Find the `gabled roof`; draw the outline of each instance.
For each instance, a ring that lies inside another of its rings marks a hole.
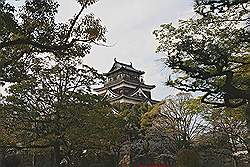
[[[122,94],[118,94],[112,91],[112,89],[107,89],[106,94],[105,92],[104,98],[106,98],[111,102],[120,101],[122,99],[126,99],[137,102],[145,102],[150,104],[151,105],[158,103],[159,101],[151,99],[146,95],[140,87],[138,87],[138,88],[133,91],[135,92],[133,92],[129,95]],[[137,92],[138,93],[142,94],[140,96],[136,96]]]
[[[149,98],[143,91],[141,87],[136,88],[138,89],[134,89],[136,90],[129,95],[132,97],[137,97],[139,93],[140,96],[145,98]]]
[[[114,63],[112,67],[108,73],[105,73],[103,74],[107,76],[113,73],[123,69],[126,70],[137,73],[141,75],[145,73],[146,72],[135,69],[132,65],[132,62],[130,65],[122,63],[117,61],[115,57],[114,62]]]
[[[113,98],[120,96],[121,95],[117,94],[114,92],[109,88],[108,88],[104,96],[104,97],[108,97]]]

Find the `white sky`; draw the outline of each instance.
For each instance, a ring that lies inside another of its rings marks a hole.
[[[126,63],[132,62],[134,67],[137,69],[145,71],[144,78],[146,84],[152,84],[156,85],[156,88],[152,90],[152,98],[160,100],[169,95],[177,93],[175,89],[164,86],[164,83],[170,74],[169,70],[165,69],[163,63],[159,61],[161,55],[154,53],[157,45],[154,39],[152,32],[159,27],[160,24],[165,23],[175,23],[180,19],[184,19],[192,16],[193,0],[100,0],[100,1],[88,8],[84,13],[93,13],[102,20],[102,24],[106,26],[108,31],[107,36],[107,44],[113,47],[108,47],[94,46],[92,49],[91,54],[86,56],[85,60],[87,64],[94,67],[101,73],[108,72],[113,63],[113,59],[116,57],[118,61]],[[59,9],[58,20],[62,22],[72,18],[73,15],[78,12],[80,7],[76,2],[76,0],[59,0],[60,5]],[[17,5],[22,2],[16,1]]]

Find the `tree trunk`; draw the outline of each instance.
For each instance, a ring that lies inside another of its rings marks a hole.
[[[60,146],[57,144],[55,144],[54,149],[54,165],[52,166],[56,167],[60,167]]]

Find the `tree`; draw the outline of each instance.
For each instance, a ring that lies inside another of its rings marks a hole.
[[[222,107],[224,106],[235,107],[246,104],[250,96],[248,85],[249,85],[249,71],[248,67],[249,63],[248,44],[244,37],[248,32],[240,26],[238,22],[220,22],[223,18],[228,18],[228,16],[221,17],[216,17],[218,22],[214,23],[209,19],[205,20],[201,18],[196,20],[190,19],[186,21],[180,21],[179,27],[175,28],[172,24],[167,24],[161,25],[162,29],[154,31],[156,38],[160,44],[157,51],[166,53],[166,57],[163,62],[170,67],[175,70],[176,74],[181,74],[181,76],[173,80],[170,79],[167,83],[169,85],[182,90],[191,91],[201,91],[207,93],[203,96],[202,101]]]
[[[242,165],[247,163],[244,160],[246,156],[247,146],[246,135],[247,137],[247,131],[246,120],[244,112],[245,111],[245,107],[240,107],[238,108],[224,108],[212,109],[205,112],[206,118],[210,123],[211,124],[211,128],[201,139],[199,144],[204,147],[208,147],[214,149],[226,149],[228,150],[232,153],[231,156],[234,160],[236,164],[236,166],[244,166]]]
[[[208,165],[208,162],[214,158],[218,159],[217,163],[222,163],[225,161],[232,163],[237,162],[238,166],[245,164],[244,159],[246,156],[240,153],[245,153],[246,149],[246,143],[245,138],[247,133],[245,117],[244,113],[245,109],[244,107],[234,109],[224,108],[215,108],[211,105],[203,104],[200,102],[200,98],[192,98],[191,94],[183,93],[176,94],[178,95],[168,97],[163,101],[157,105],[150,111],[144,114],[141,120],[141,126],[145,136],[145,140],[149,142],[147,146],[149,155],[155,158],[162,157],[170,162],[165,161],[168,165],[177,163],[177,166],[183,166],[187,165],[192,166]]]
[[[0,115],[2,115],[0,123],[0,128],[6,131],[7,136],[12,136],[15,141],[8,141],[1,136],[6,143],[0,147],[5,148],[27,149],[29,150],[42,149],[53,150],[54,158],[54,166],[58,167],[62,159],[65,158],[69,164],[77,166],[80,162],[78,161],[82,155],[84,150],[91,152],[91,150],[96,150],[105,152],[109,152],[110,148],[116,141],[119,137],[119,130],[116,126],[116,121],[115,117],[112,113],[110,105],[99,97],[90,93],[90,86],[97,83],[101,77],[94,69],[84,65],[79,65],[76,60],[69,55],[63,55],[53,59],[50,57],[41,58],[36,60],[44,62],[42,67],[39,61],[37,67],[31,69],[32,78],[28,80],[24,80],[18,83],[11,85],[8,90],[8,95],[2,98],[1,102]],[[75,155],[81,156],[76,158]]]
[[[122,103],[116,103],[111,106],[113,106],[113,110],[117,112],[117,117],[120,118],[121,122],[120,127],[123,133],[121,137],[120,144],[117,148],[116,150],[120,156],[121,159],[119,163],[122,165],[128,164],[133,165],[138,161],[138,157],[140,156],[140,152],[144,149],[142,147],[143,139],[143,135],[141,131],[140,121],[143,114],[151,110],[152,106],[149,105],[145,103],[134,104]]]
[[[166,58],[163,59],[165,64],[172,69],[176,75],[174,79],[170,77],[166,84],[184,91],[198,91],[205,92],[201,100],[202,102],[214,105],[216,107],[227,107],[236,108],[243,105],[248,105],[249,106],[246,110],[246,115],[248,124],[247,126],[249,130],[248,134],[248,149],[249,151],[250,139],[250,106],[249,102],[250,92],[250,75],[249,66],[250,62],[249,51],[249,32],[247,29],[248,25],[244,23],[247,10],[240,10],[243,12],[235,12],[233,6],[222,13],[216,13],[210,12],[204,17],[193,19],[189,19],[185,21],[179,21],[178,27],[176,27],[171,24],[165,24],[161,25],[161,29],[154,31],[155,36],[159,43],[159,46],[156,52],[162,52],[166,54]]]
[[[232,151],[235,152],[239,151],[238,149],[241,149],[246,150],[246,141],[245,141],[247,133],[245,116],[244,113],[245,108],[230,109],[226,108],[219,108],[221,109],[217,109],[209,110],[212,112],[206,114],[210,115],[207,117],[211,123],[213,127],[213,131],[218,131],[216,132],[224,133],[230,138],[231,148]],[[241,145],[241,147],[237,148],[237,145]]]
[[[248,0],[194,0],[195,4],[194,3],[195,12],[203,16],[203,17],[207,17],[209,13],[221,13],[225,12],[231,8],[235,8],[233,9],[238,11],[236,12],[240,12],[244,15],[247,15],[248,10],[247,7],[249,4]],[[246,21],[245,19],[244,21]]]
[[[45,54],[57,54],[61,55],[68,54],[76,58],[83,57],[90,52],[91,46],[93,43],[97,44],[100,42],[105,41],[104,35],[106,30],[100,23],[100,19],[95,18],[93,14],[88,14],[83,17],[82,16],[84,9],[96,2],[96,0],[77,0],[81,7],[80,11],[71,19],[65,23],[59,23],[55,21],[55,18],[59,4],[53,0],[36,0],[26,1],[20,10],[15,9],[15,7],[11,5],[4,0],[0,0],[0,19],[1,23],[0,28],[0,78],[1,84],[8,82],[19,82],[30,77],[29,70],[34,64],[35,59],[40,56]]]
[[[133,104],[123,103],[116,103],[112,105],[114,106],[113,107],[118,113],[119,117],[121,117],[124,121],[124,125],[126,125],[130,124],[133,128],[134,132],[135,137],[137,133],[139,133],[141,127],[140,124],[140,120],[144,113],[145,113],[151,110],[152,106],[151,106],[146,103]]]
[[[165,101],[158,105],[157,109],[155,109],[149,112],[144,114],[141,122],[142,126],[146,131],[146,132],[153,140],[152,133],[159,136],[159,135],[163,137],[162,141],[167,140],[167,146],[163,148],[167,149],[174,158],[179,150],[183,149],[187,149],[192,148],[199,139],[199,137],[203,135],[209,128],[209,122],[204,120],[202,111],[203,112],[210,109],[202,104],[201,106],[197,99],[192,99],[191,94],[180,93],[175,96],[166,97],[168,98]]]
[[[1,114],[3,115],[1,125],[1,130],[4,129],[4,134],[0,138],[1,146],[9,148],[26,149],[36,149],[40,148],[45,150],[53,148],[55,153],[55,165],[58,166],[59,160],[62,159],[61,155],[68,158],[76,165],[81,157],[89,155],[89,151],[96,156],[100,152],[107,154],[110,153],[110,145],[116,143],[119,131],[116,126],[116,119],[114,118],[109,105],[98,97],[91,94],[90,86],[98,80],[102,78],[94,69],[82,64],[82,58],[90,52],[92,44],[99,44],[106,41],[104,36],[106,29],[101,25],[101,21],[92,14],[83,15],[84,9],[98,1],[96,0],[77,0],[82,9],[71,19],[67,22],[63,23],[58,23],[55,19],[59,4],[53,0],[38,0],[25,1],[20,10],[17,9],[4,0],[0,0],[0,83],[2,86],[6,83],[12,83],[8,90],[8,95],[1,97]],[[113,134],[112,137],[106,138],[108,134]],[[86,154],[82,155],[84,150],[88,150]]]

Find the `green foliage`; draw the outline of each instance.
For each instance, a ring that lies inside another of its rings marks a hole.
[[[204,134],[204,135],[200,141],[200,145],[212,147],[217,148],[224,148],[231,150],[231,151],[236,153],[238,151],[246,150],[247,148],[246,144],[247,132],[247,128],[245,112],[245,107],[247,106],[242,106],[238,108],[227,108],[211,109],[206,111],[205,114],[206,119],[209,121],[212,126],[212,129],[208,132],[210,133]]]
[[[189,19],[185,21],[179,21],[178,27],[176,27],[171,24],[163,24],[159,30],[154,31],[155,38],[159,42],[159,46],[156,51],[166,53],[166,57],[163,62],[177,74],[177,79],[170,78],[166,84],[182,90],[189,91],[199,91],[206,92],[202,99],[203,102],[214,104],[219,107],[223,106],[236,107],[245,104],[250,97],[249,90],[250,81],[249,70],[250,57],[249,56],[249,44],[248,39],[249,33],[242,23],[239,21],[243,16],[231,9],[220,15],[210,13],[205,17],[194,19]]]
[[[141,125],[146,135],[152,140],[155,138],[165,138],[161,140],[167,140],[168,145],[166,149],[173,155],[175,156],[178,151],[184,148],[191,148],[195,146],[200,137],[208,130],[209,123],[203,117],[203,112],[207,110],[208,108],[201,104],[199,100],[192,98],[191,94],[184,93],[180,93],[174,96],[170,96],[165,100],[160,103],[154,107],[151,111],[144,114],[141,120]]]
[[[25,149],[35,151],[41,149],[56,149],[59,145],[60,149],[59,155],[67,156],[72,164],[80,160],[73,157],[77,155],[81,157],[84,150],[95,152],[103,152],[110,153],[110,147],[119,144],[121,130],[119,128],[119,121],[112,112],[111,106],[96,95],[91,94],[90,86],[99,82],[103,78],[93,68],[78,63],[75,59],[65,55],[64,57],[54,57],[53,59],[44,57],[37,60],[43,62],[43,66],[38,65],[37,68],[30,68],[30,79],[13,84],[8,89],[8,95],[1,98],[0,119],[0,127],[5,133],[0,136],[1,147]]]
[[[170,77],[166,84],[181,90],[194,92],[199,91],[204,93],[200,101],[218,107],[239,108],[235,110],[227,109],[215,110],[209,109],[208,111],[213,113],[209,120],[214,127],[213,131],[204,136],[205,141],[203,144],[205,145],[207,139],[215,139],[210,146],[224,146],[236,152],[238,151],[239,145],[243,145],[243,151],[250,146],[249,134],[247,136],[247,128],[249,133],[250,125],[250,118],[249,109],[244,106],[249,104],[250,91],[249,87],[250,83],[249,67],[250,63],[249,46],[249,26],[248,21],[249,9],[249,0],[236,0],[226,1],[220,0],[216,1],[202,0],[196,0],[194,11],[199,15],[195,18],[185,20],[181,20],[177,26],[170,24],[163,24],[159,30],[153,31],[159,44],[157,51],[165,53],[164,63],[173,70],[176,75],[175,79]],[[245,108],[244,115],[237,110],[241,110],[239,107]],[[242,117],[242,114],[248,124],[246,129],[246,123]]]
[[[210,13],[212,12],[218,14],[228,11],[228,10],[233,8],[236,12],[245,15],[247,14],[247,5],[249,5],[249,1],[247,0],[215,0],[217,1],[211,0],[194,0],[195,4],[194,5],[195,12],[205,17]]]
[[[63,24],[55,20],[60,1],[50,0],[35,0],[25,1],[20,9],[17,9],[8,2],[4,0],[0,0],[0,84],[12,83],[7,88],[5,96],[0,98],[0,129],[2,133],[0,135],[0,147],[18,149],[24,149],[32,153],[46,153],[54,151],[55,160],[58,167],[60,158],[66,158],[70,164],[78,164],[82,157],[87,156],[82,151],[87,150],[95,155],[101,154],[106,156],[111,153],[111,146],[115,146],[119,143],[121,130],[118,128],[120,121],[112,112],[110,105],[99,97],[91,93],[91,86],[102,82],[102,75],[98,74],[96,70],[82,63],[82,58],[90,52],[92,44],[98,44],[106,41],[104,35],[107,29],[101,25],[101,21],[92,14],[87,14],[83,15],[84,9],[95,3],[97,0],[77,0],[81,6],[81,10],[69,20]]]
[[[142,129],[146,130],[147,128],[151,127],[154,120],[155,118],[156,120],[157,114],[158,116],[161,110],[161,104],[162,106],[163,102],[160,103],[156,104],[151,110],[143,114],[142,119],[141,117],[141,122],[140,127],[141,125]]]
[[[1,24],[0,31],[0,80],[2,84],[9,82],[19,82],[23,80],[29,79],[29,70],[37,64],[36,60],[40,57],[46,55],[49,57],[69,55],[73,58],[81,60],[86,54],[90,53],[91,46],[93,43],[97,44],[106,40],[104,36],[106,28],[101,25],[101,21],[92,14],[87,14],[82,17],[84,9],[96,1],[90,0],[83,0],[81,5],[82,7],[80,11],[71,19],[67,22],[61,23],[56,22],[55,19],[58,9],[59,3],[53,0],[47,0],[43,1],[39,0],[26,1],[19,11],[4,0],[2,0],[0,4],[1,8],[0,15]]]
[[[118,111],[119,116],[122,118],[123,118],[125,124],[130,124],[135,128],[141,129],[140,123],[141,117],[142,117],[144,113],[146,113],[151,110],[152,107],[146,103],[136,104],[118,103],[116,104],[113,105],[113,106],[116,111]]]
[[[88,6],[93,4],[99,0],[77,0],[80,4],[84,6]]]
[[[10,31],[10,32],[15,30],[16,28],[16,22],[14,18],[14,7],[9,5],[10,4],[5,3],[5,1],[1,0],[0,3],[0,23],[1,21],[0,30],[0,34],[3,35],[5,31]]]

